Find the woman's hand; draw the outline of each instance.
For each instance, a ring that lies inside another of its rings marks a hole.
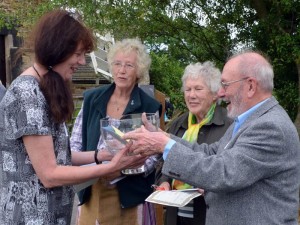
[[[129,154],[129,150],[131,146],[130,142],[125,148],[121,150],[112,158],[110,163],[111,163],[114,168],[113,172],[114,171],[119,171],[123,169],[132,168],[136,168],[142,166],[147,158],[149,158],[147,156],[143,156],[139,154],[135,155],[131,154]]]
[[[169,183],[167,182],[162,182],[159,186],[161,189],[169,191],[171,188]]]
[[[114,155],[108,150],[105,148],[101,148],[98,153],[98,160],[101,161],[111,161],[111,159],[112,159]]]
[[[156,192],[158,190],[160,190],[169,191],[170,189],[170,184],[167,182],[163,182],[158,186],[154,185],[155,187]]]

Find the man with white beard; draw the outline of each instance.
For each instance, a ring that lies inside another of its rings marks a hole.
[[[191,144],[175,136],[162,132],[151,132],[144,128],[124,135],[123,139],[131,139],[130,151],[135,154],[150,155],[159,153],[163,154],[164,164],[162,172],[168,176],[187,183],[205,190],[204,196],[207,206],[206,225],[242,225],[273,224],[298,225],[299,190],[300,178],[300,149],[299,138],[296,128],[285,111],[272,95],[274,73],[271,65],[263,55],[257,52],[249,51],[235,55],[228,60],[223,69],[221,80],[221,86],[218,95],[228,103],[227,108],[229,116],[235,119],[235,123],[230,126],[220,141],[210,145],[204,144]]]

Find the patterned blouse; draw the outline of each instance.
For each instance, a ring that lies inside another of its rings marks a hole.
[[[74,194],[73,187],[67,186],[52,188],[45,188],[39,179],[34,170],[27,153],[22,140],[22,136],[27,135],[51,135],[53,139],[54,148],[56,159],[58,165],[71,165],[71,154],[68,145],[68,136],[65,124],[57,124],[53,123],[49,115],[49,109],[45,99],[39,87],[38,81],[33,76],[18,76],[12,83],[2,101],[0,105],[0,218],[1,224],[10,225],[70,225]]]

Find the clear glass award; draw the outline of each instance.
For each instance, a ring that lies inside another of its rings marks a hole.
[[[122,139],[123,135],[128,132],[139,128],[144,125],[151,131],[157,131],[159,124],[159,117],[157,113],[146,113],[146,116],[148,125],[143,123],[142,118],[142,114],[129,114],[125,115],[120,119],[109,118],[101,119],[100,122],[101,135],[104,142],[105,148],[113,154],[115,154],[126,146],[127,140]],[[133,175],[140,174],[145,172],[144,166],[140,166],[142,167],[122,170],[122,173],[126,175]]]

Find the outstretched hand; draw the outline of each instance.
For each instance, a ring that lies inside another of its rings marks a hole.
[[[100,159],[102,160],[100,161],[109,161],[113,158],[113,154],[108,150],[106,149],[108,148],[102,148],[100,149],[98,154]]]
[[[140,126],[142,127],[132,131],[124,134],[122,138],[127,140],[130,139],[131,141],[131,145],[127,147],[129,147],[129,152],[136,155],[139,154],[146,156],[162,153],[166,144],[167,144],[170,138],[163,132],[160,131],[156,132],[151,132],[147,130],[144,126]]]
[[[146,156],[138,155],[134,155],[129,153],[129,150],[132,144],[130,143],[128,144],[127,144],[125,148],[121,150],[112,158],[111,162],[115,169],[116,170],[121,171],[119,170],[130,168],[135,168],[143,165],[145,161],[148,157]]]

